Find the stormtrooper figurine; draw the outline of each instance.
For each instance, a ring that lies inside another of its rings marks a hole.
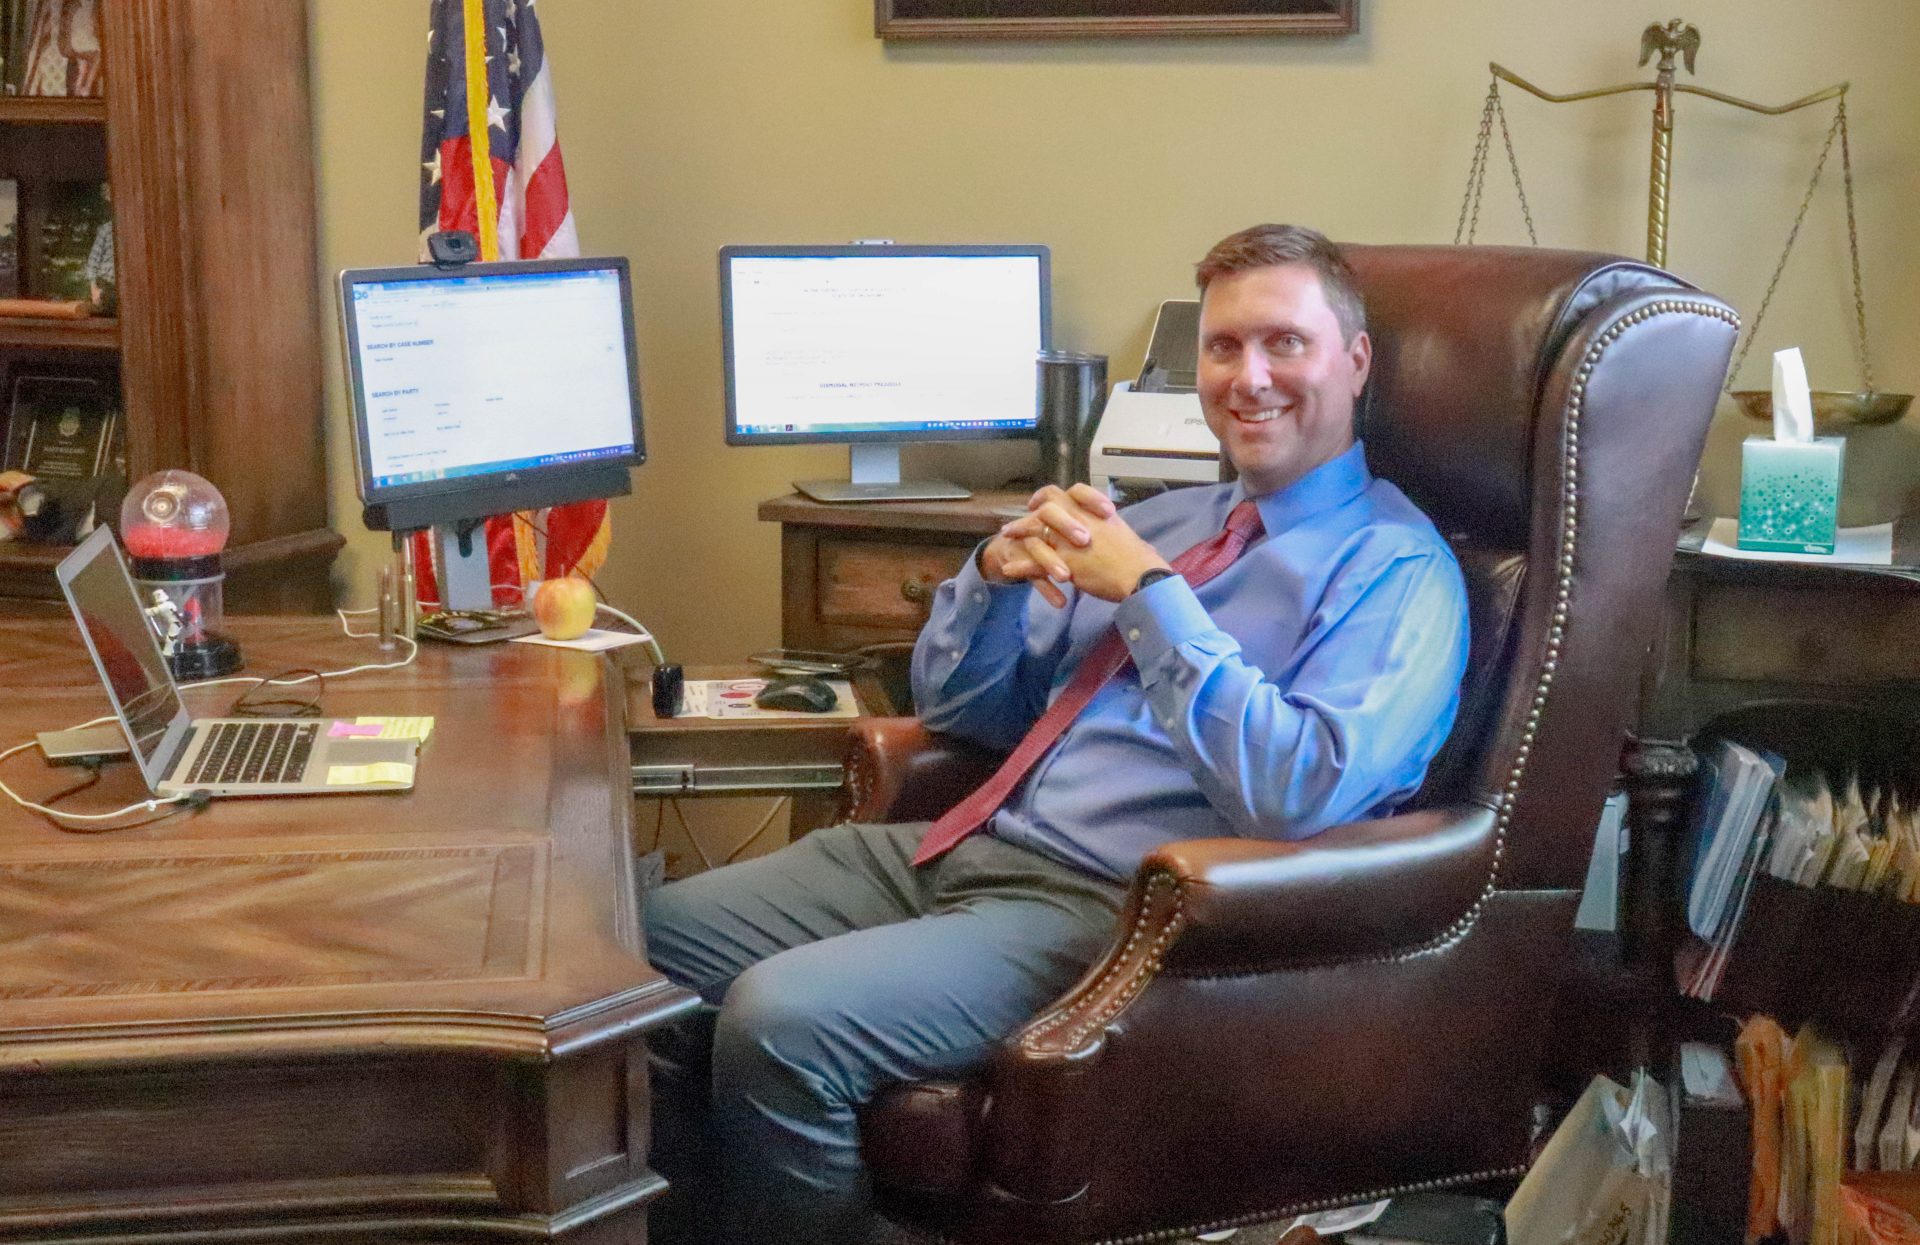
[[[151,593],[152,604],[142,608],[161,643],[163,656],[169,659],[174,657],[185,626],[178,606],[163,590],[155,588]]]

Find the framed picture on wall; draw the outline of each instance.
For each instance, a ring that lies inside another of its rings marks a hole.
[[[1258,34],[1340,36],[1357,30],[1357,0],[875,0],[875,34],[883,39],[1020,38]]]

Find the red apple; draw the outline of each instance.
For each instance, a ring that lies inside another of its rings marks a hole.
[[[543,635],[554,640],[575,640],[590,628],[595,614],[596,596],[593,588],[583,577],[568,576],[544,581],[535,593],[532,605],[532,613]]]

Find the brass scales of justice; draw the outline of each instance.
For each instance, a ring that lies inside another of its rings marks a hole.
[[[1543,90],[1496,63],[1490,63],[1491,76],[1454,243],[1474,243],[1494,121],[1498,122],[1530,243],[1538,244],[1498,88],[1503,80],[1549,103],[1567,103],[1641,91],[1654,93],[1646,261],[1657,266],[1665,266],[1676,94],[1695,95],[1763,115],[1783,115],[1832,100],[1836,110],[1784,247],[1758,309],[1728,373],[1727,391],[1746,415],[1766,422],[1771,420],[1771,392],[1731,389],[1757,334],[1802,227],[1837,136],[1840,147],[1854,300],[1856,343],[1861,379],[1854,391],[1816,391],[1811,395],[1816,423],[1830,427],[1884,425],[1902,418],[1913,395],[1878,392],[1873,383],[1860,263],[1845,99],[1850,84],[1840,83],[1788,103],[1772,107],[1676,80],[1676,57],[1692,75],[1701,39],[1698,29],[1679,18],[1647,26],[1641,37],[1640,66],[1659,55],[1655,79],[1559,95]]]

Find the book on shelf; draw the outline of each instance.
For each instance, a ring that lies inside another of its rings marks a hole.
[[[0,179],[0,298],[17,298],[20,294],[20,248],[18,183],[11,179]],[[5,28],[0,21],[0,30]]]
[[[99,180],[71,180],[46,183],[47,211],[41,230],[40,261],[33,282],[33,294],[54,301],[82,300],[100,314],[110,314],[116,301],[116,272],[111,198],[107,182]]]
[[[1784,762],[1728,739],[1714,745],[1701,770],[1703,786],[1700,810],[1694,821],[1690,856],[1691,872],[1687,910],[1689,928],[1702,939],[1712,941],[1726,928],[1744,879],[1756,862],[1758,849],[1765,844],[1765,815]]]
[[[1629,845],[1625,821],[1628,801],[1624,791],[1617,791],[1610,794],[1603,804],[1581,897],[1574,922],[1577,929],[1608,933],[1617,931],[1619,922],[1620,886],[1624,861]]]
[[[47,97],[97,97],[103,93],[104,62],[100,40],[99,0],[10,0],[19,17],[8,25],[14,33],[8,68],[8,80],[17,95]]]

